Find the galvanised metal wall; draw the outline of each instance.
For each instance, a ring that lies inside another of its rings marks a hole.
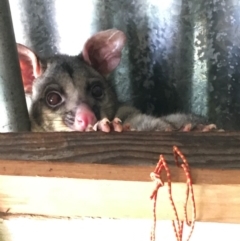
[[[240,73],[239,69],[240,59],[240,31],[239,27],[240,19],[240,0],[89,0],[85,1],[77,0],[10,0],[14,29],[17,42],[24,44],[36,51],[41,56],[46,56],[56,53],[63,53],[73,55],[80,52],[84,43],[89,36],[99,30],[115,27],[126,32],[129,41],[124,51],[123,58],[121,64],[111,77],[117,89],[121,100],[129,100],[144,112],[159,115],[179,110],[205,115],[222,127],[229,129],[240,129]]]

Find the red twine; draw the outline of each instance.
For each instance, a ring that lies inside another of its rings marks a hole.
[[[167,175],[167,180],[169,199],[174,211],[175,220],[172,220],[173,229],[176,237],[176,241],[182,241],[182,238],[184,222],[185,221],[187,225],[191,228],[188,236],[187,241],[189,241],[193,231],[196,217],[196,209],[193,190],[192,181],[189,168],[188,162],[184,156],[176,146],[173,146],[173,153],[175,161],[177,166],[183,169],[187,180],[186,183],[187,187],[186,188],[186,197],[184,205],[184,212],[185,220],[180,222],[178,215],[172,196],[171,179],[170,171],[166,162],[163,155],[160,155],[160,158],[154,171],[150,175],[151,179],[157,184],[150,198],[154,200],[153,211],[153,217],[154,221],[151,233],[151,241],[155,241],[156,221],[156,203],[157,199],[158,189],[164,185],[164,183],[161,177],[162,171],[166,170],[165,171]],[[191,196],[192,208],[192,221],[188,221],[187,210],[187,204],[189,196]],[[183,162],[179,164],[179,156]]]

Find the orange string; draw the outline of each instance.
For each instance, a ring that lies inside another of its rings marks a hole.
[[[176,146],[173,146],[173,150],[175,161],[178,167],[182,167],[182,170],[183,168],[187,180],[186,185],[187,183],[186,193],[186,197],[185,201],[184,208],[185,221],[187,225],[191,227],[189,235],[187,239],[187,241],[189,241],[193,231],[195,223],[196,217],[196,207],[195,202],[193,189],[192,180],[188,163],[185,157]],[[188,220],[187,211],[187,205],[189,196],[189,192],[191,196],[192,208],[192,221],[190,221]],[[181,164],[179,164],[178,159],[178,157],[180,157],[183,163]]]
[[[156,221],[156,206],[158,189],[164,185],[164,182],[161,177],[162,172],[165,171],[167,175],[167,180],[169,199],[174,211],[175,220],[172,220],[172,224],[175,235],[177,241],[182,241],[184,222],[179,220],[178,214],[172,197],[171,178],[170,171],[166,162],[163,155],[161,155],[155,169],[150,175],[151,179],[157,184],[150,198],[154,200],[153,207],[153,226],[151,232],[151,241],[155,241]],[[186,193],[186,197],[184,205],[184,211],[185,221],[188,226],[191,226],[190,232],[188,236],[187,241],[189,241],[193,231],[196,217],[196,210],[193,190],[192,181],[189,168],[188,162],[184,156],[176,146],[174,146],[173,149],[174,158],[177,166],[182,168],[186,176],[187,182]],[[190,192],[192,203],[192,221],[189,221],[187,215],[187,204],[189,196]],[[178,158],[180,157],[183,163],[179,164]]]

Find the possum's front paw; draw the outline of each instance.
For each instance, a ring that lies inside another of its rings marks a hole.
[[[111,128],[111,123],[107,118],[103,118],[103,119],[99,121],[93,126],[93,130],[96,131],[100,130],[101,131],[106,132],[110,132]]]
[[[118,132],[122,132],[123,130],[122,122],[119,118],[115,117],[112,123],[113,129],[114,131]]]
[[[217,130],[217,126],[214,124],[210,124],[208,125],[204,125],[201,131],[204,132],[209,132],[215,130]]]
[[[103,118],[103,119],[99,121],[93,126],[93,130],[96,131],[100,130],[101,131],[106,132],[110,132],[112,130],[118,132],[122,132],[123,130],[122,123],[120,119],[118,118],[114,118],[114,119],[111,123],[108,118]]]
[[[194,126],[190,123],[189,123],[185,125],[184,125],[181,131],[186,132],[195,131],[202,132],[206,132],[215,131],[217,130],[217,126],[214,124],[210,124],[206,125],[200,124],[196,126]]]

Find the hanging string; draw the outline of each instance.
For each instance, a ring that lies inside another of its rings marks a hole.
[[[150,240],[155,241],[156,225],[156,209],[157,197],[158,191],[160,187],[164,186],[164,182],[161,176],[162,172],[165,171],[167,176],[167,180],[169,199],[174,212],[175,220],[172,220],[172,224],[175,235],[177,241],[182,241],[183,229],[184,225],[184,221],[180,221],[178,215],[172,196],[171,177],[169,168],[163,155],[161,155],[155,169],[150,175],[151,179],[155,182],[156,186],[150,198],[153,199],[153,227],[152,227]],[[187,186],[186,191],[186,197],[184,205],[184,215],[186,224],[191,227],[190,232],[188,236],[187,241],[189,241],[193,231],[196,217],[196,210],[193,190],[191,177],[188,162],[184,156],[176,146],[173,146],[173,152],[175,161],[178,167],[182,168],[186,176],[187,182],[186,181]],[[192,221],[188,221],[187,210],[187,204],[189,196],[190,192],[192,203]],[[182,160],[183,164],[180,164],[178,160],[179,156]]]
[[[185,201],[184,208],[185,221],[187,225],[191,227],[190,231],[187,241],[189,241],[193,231],[195,223],[196,217],[196,206],[195,202],[193,189],[192,180],[188,163],[185,157],[176,146],[173,146],[173,150],[175,161],[178,167],[180,167],[183,169],[187,180],[186,185],[187,185],[186,190],[186,197]],[[192,205],[192,221],[189,221],[187,214],[187,205],[189,196],[189,192],[190,193]],[[182,161],[182,164],[179,163],[178,158],[180,157]]]

